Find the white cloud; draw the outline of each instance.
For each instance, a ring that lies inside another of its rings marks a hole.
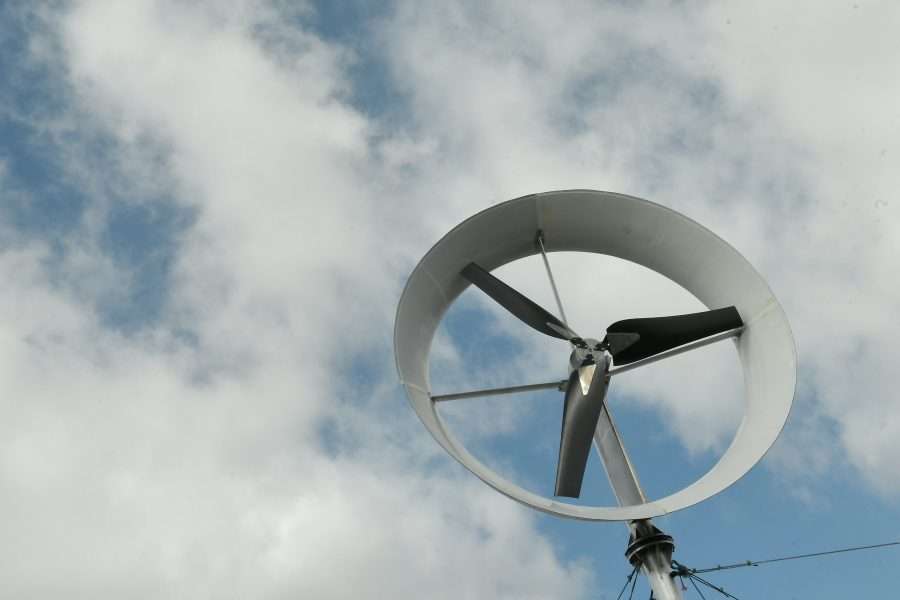
[[[804,424],[803,435],[816,440],[833,421],[847,458],[881,491],[897,493],[900,409],[890,391],[899,292],[894,274],[898,237],[896,187],[896,90],[891,79],[896,16],[872,11],[835,18],[829,8],[672,7],[650,10],[572,2],[559,9],[515,4],[401,4],[377,26],[404,119],[386,125],[350,107],[352,52],[307,33],[285,3],[200,3],[148,2],[83,2],[52,18],[60,45],[34,43],[45,60],[56,60],[76,101],[63,130],[108,134],[123,155],[100,169],[66,145],[69,169],[88,183],[110,178],[146,192],[164,190],[197,216],[179,242],[172,284],[161,320],[131,336],[108,330],[93,312],[98,297],[130,282],[98,249],[94,239],[105,216],[102,196],[69,245],[68,282],[50,281],[40,267],[47,249],[18,241],[1,255],[0,270],[12,284],[0,291],[4,443],[2,451],[7,544],[8,590],[51,596],[74,585],[92,595],[269,596],[350,597],[378,590],[384,595],[445,597],[579,597],[590,579],[579,565],[563,564],[537,533],[527,512],[457,471],[432,466],[438,451],[399,402],[389,359],[372,358],[373,392],[364,399],[347,371],[357,360],[388,353],[389,329],[399,285],[415,260],[449,227],[492,202],[547,189],[585,187],[634,193],[679,209],[726,237],[768,276],[792,319],[818,412]],[[666,382],[697,365],[684,362],[635,381],[628,389],[637,401],[671,415],[675,433],[692,452],[720,448],[734,426],[733,370],[676,391]],[[579,266],[562,256],[552,257],[572,321],[601,328],[617,318],[696,306],[671,286],[634,275],[609,296],[609,281],[622,279],[622,265],[600,266],[587,294],[573,294]],[[780,449],[784,472],[824,472],[816,444],[794,443]],[[524,263],[506,268],[504,277],[548,306],[554,305],[541,272]],[[552,350],[528,346],[510,374],[557,373],[560,361]],[[358,443],[328,450],[318,435],[326,423]],[[528,333],[496,312],[498,330],[524,342]],[[444,348],[448,369],[460,367],[454,348]],[[514,428],[515,415],[502,414],[497,424]],[[727,352],[708,357],[729,369]]]
[[[226,596],[339,598],[363,596],[496,597],[580,597],[590,579],[582,566],[563,563],[534,527],[533,515],[450,468],[423,467],[438,451],[405,409],[389,361],[375,361],[370,384],[355,383],[353,370],[368,353],[385,353],[401,265],[387,240],[393,216],[404,212],[381,181],[373,182],[367,120],[347,105],[343,51],[278,20],[291,16],[268,5],[236,2],[237,13],[177,2],[84,3],[59,16],[58,30],[72,94],[74,133],[106,133],[129,159],[106,165],[110,177],[133,177],[136,190],[158,187],[195,212],[195,221],[179,239],[172,285],[161,318],[128,336],[105,327],[94,310],[110,286],[86,280],[77,288],[48,278],[42,246],[5,250],[0,270],[7,284],[0,293],[3,365],[3,496],[5,589],[16,595],[55,596],[63,590],[96,596],[217,597]],[[91,212],[69,241],[93,249],[101,210]],[[66,168],[97,181],[105,175],[73,151]],[[320,436],[326,423],[338,423],[339,447],[329,450]],[[84,272],[102,273],[103,256],[86,254]],[[162,151],[165,160],[142,167],[140,157]],[[352,397],[366,388],[369,398]]]
[[[572,2],[560,9],[458,4],[430,11],[405,3],[389,29],[396,76],[408,92],[418,128],[452,156],[452,174],[438,163],[428,176],[438,179],[459,218],[490,202],[544,189],[586,187],[636,193],[683,211],[733,242],[769,279],[791,316],[806,376],[813,372],[813,394],[833,422],[849,459],[878,490],[894,494],[900,489],[894,458],[900,450],[895,432],[900,415],[890,375],[898,334],[895,314],[900,295],[895,275],[898,226],[897,178],[891,157],[897,155],[897,82],[889,76],[897,49],[895,9],[861,3],[841,7],[720,4],[706,8],[677,6],[649,11]],[[643,382],[644,398],[658,398],[687,446],[702,449],[719,444],[733,422],[733,410],[708,413],[726,382],[720,380],[679,395],[660,380]],[[832,436],[827,427],[816,432],[826,439]],[[535,272],[532,289],[544,286]],[[574,278],[562,267],[559,280]],[[706,427],[693,426],[699,416]],[[675,303],[674,295],[658,297]]]
[[[781,258],[770,270],[792,316],[804,365],[815,373],[814,392],[825,413],[836,422],[848,458],[877,490],[894,495],[900,492],[900,475],[895,466],[900,450],[900,408],[892,376],[900,330],[895,310],[900,303],[896,256],[900,241],[900,204],[896,192],[900,179],[894,166],[900,150],[900,119],[897,108],[900,85],[890,74],[900,45],[895,33],[900,13],[895,7],[864,1],[834,7],[807,3],[778,8],[778,18],[771,18],[775,6],[718,4],[707,13],[707,21],[715,39],[713,55],[722,84],[736,103],[763,110],[813,157],[814,169],[803,169],[804,201],[788,218],[789,232],[774,249]]]

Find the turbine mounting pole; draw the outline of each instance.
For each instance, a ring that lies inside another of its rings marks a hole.
[[[672,575],[671,561],[674,544],[673,538],[663,532],[653,525],[650,519],[632,521],[627,524],[631,534],[625,554],[631,564],[641,569],[647,577],[656,600],[682,600],[681,589]],[[646,499],[632,464],[628,456],[608,408],[605,402],[594,435],[594,444],[599,454],[619,505],[626,506],[646,503]],[[607,373],[606,384],[610,380]]]

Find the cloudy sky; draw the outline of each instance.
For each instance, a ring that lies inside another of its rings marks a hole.
[[[671,207],[710,227],[742,252],[768,280],[790,317],[800,356],[798,395],[783,437],[758,467],[724,494],[657,522],[677,539],[676,559],[698,567],[900,539],[900,399],[896,394],[900,236],[900,77],[900,9],[887,2],[709,3],[324,2],[139,0],[51,1],[0,4],[0,562],[5,594],[18,598],[615,598],[627,575],[625,526],[562,520],[537,513],[496,494],[442,453],[412,413],[396,379],[391,344],[394,310],[407,275],[433,242],[465,217],[503,200],[549,189],[590,188],[634,194]],[[663,496],[696,479],[722,454],[740,418],[741,382],[734,352],[726,343],[626,376],[610,401],[650,496]],[[566,354],[469,290],[450,312],[435,344],[431,378],[445,390],[564,377]],[[483,461],[527,488],[551,494],[560,409],[552,395],[459,402],[446,410],[447,420]],[[597,331],[619,318],[690,312],[699,304],[668,280],[611,258],[551,255],[570,320]],[[883,550],[720,573],[710,577],[740,598],[872,597],[892,591],[899,551]],[[501,276],[549,307],[554,302],[539,262],[527,260],[500,269]],[[591,462],[584,502],[611,503],[599,465]]]

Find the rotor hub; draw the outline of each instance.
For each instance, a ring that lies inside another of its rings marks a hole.
[[[573,349],[569,360],[571,369],[577,369],[581,367],[596,364],[606,358],[609,363],[611,359],[605,347],[600,341],[590,338],[577,338],[572,341]]]

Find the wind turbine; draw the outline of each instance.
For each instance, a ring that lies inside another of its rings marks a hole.
[[[695,221],[667,208],[632,196],[586,190],[572,190],[530,195],[496,205],[464,221],[446,235],[427,253],[411,274],[399,303],[395,328],[395,352],[399,374],[414,410],[441,446],[468,469],[499,492],[532,507],[558,516],[589,520],[627,521],[631,532],[626,558],[647,575],[657,600],[679,599],[682,593],[673,578],[670,560],[675,541],[652,524],[651,519],[695,504],[729,487],[759,461],[781,432],[791,407],[796,379],[796,351],[787,318],[765,281],[736,250]],[[747,409],[733,441],[717,464],[696,482],[662,499],[647,500],[605,401],[611,378],[619,373],[728,338],[734,339],[743,370]],[[473,284],[524,323],[546,335],[570,342],[567,380],[431,395],[428,375],[428,355],[435,331],[449,305],[468,286]],[[540,496],[507,481],[478,461],[449,433],[435,406],[456,399],[554,388],[563,391],[563,414],[553,499]],[[621,320],[609,325],[602,339],[580,337],[567,322],[546,253],[565,250],[607,254],[638,263],[680,284],[711,309],[700,313]],[[490,273],[504,263],[541,253],[560,312],[559,319]],[[619,506],[613,507],[575,505],[556,498],[579,497],[591,444],[597,448]]]

